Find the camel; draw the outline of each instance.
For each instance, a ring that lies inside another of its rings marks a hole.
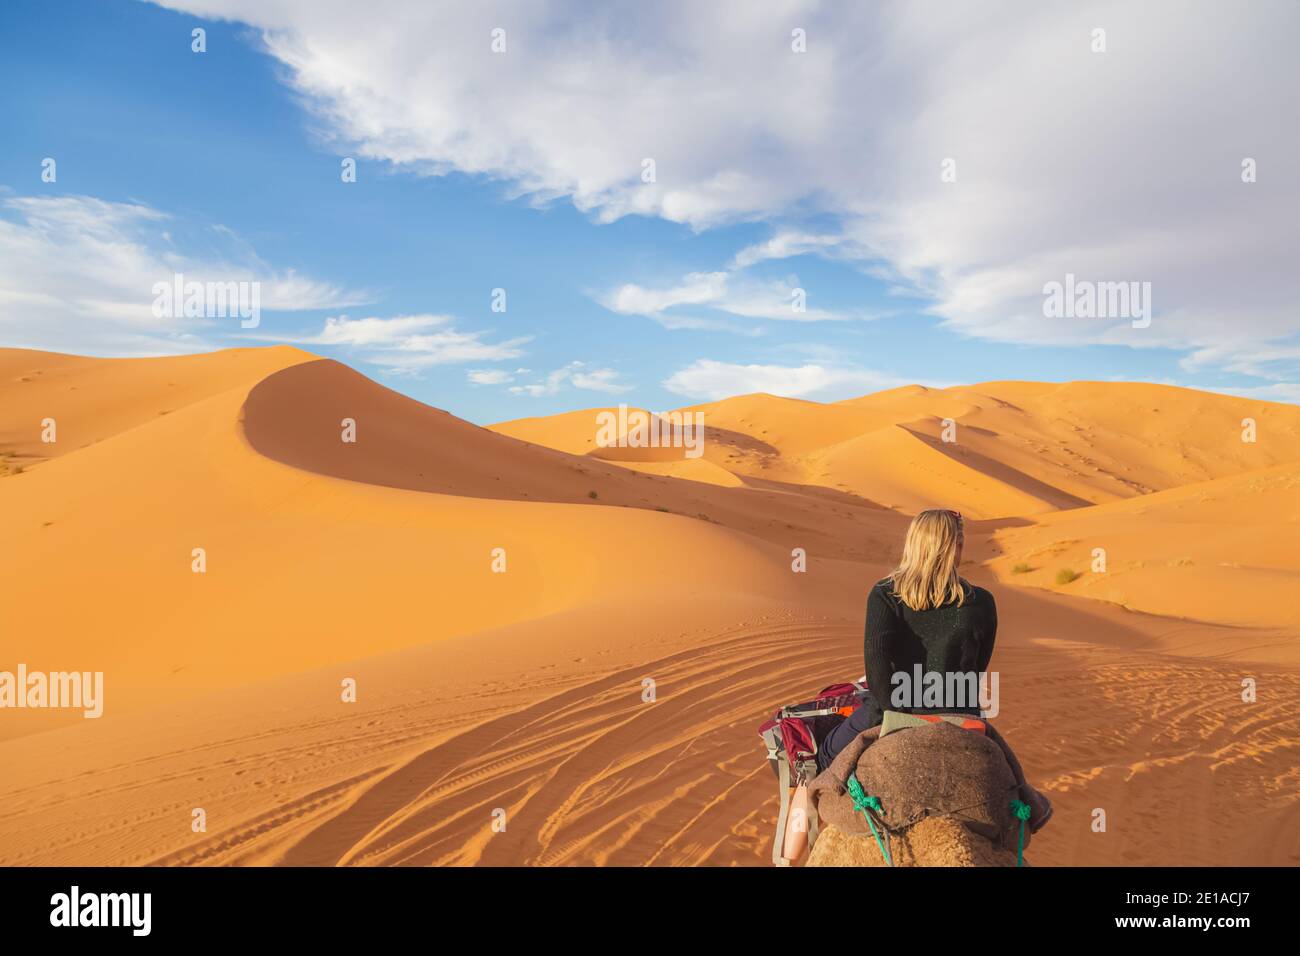
[[[1051,815],[1051,802],[1026,782],[1014,753],[992,726],[983,721],[923,723],[913,718],[902,718],[893,732],[877,727],[863,733],[808,785],[808,796],[821,827],[805,866],[1023,866],[1023,849]]]

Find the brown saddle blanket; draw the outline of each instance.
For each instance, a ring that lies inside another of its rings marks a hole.
[[[1019,822],[1012,810],[1012,801],[1021,800],[1031,808],[1025,839],[1044,825],[1053,813],[1050,801],[1025,781],[1023,771],[1012,749],[990,724],[985,735],[942,722],[900,730],[881,736],[879,726],[863,732],[837,755],[828,768],[809,782],[809,795],[821,820],[851,834],[871,832],[865,816],[855,808],[846,786],[850,773],[856,776],[866,794],[881,799],[881,815],[888,830],[902,830],[931,815],[949,816],[998,845],[1014,848],[1019,838]]]

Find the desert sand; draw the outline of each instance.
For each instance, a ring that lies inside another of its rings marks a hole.
[[[969,518],[965,574],[998,597],[1001,730],[1057,813],[1033,843],[1034,865],[1295,864],[1300,861],[1300,551],[1300,408],[1148,384],[995,382],[940,390],[914,386],[829,405],[752,394],[705,405],[705,455],[689,461],[664,449],[597,448],[594,409],[481,428],[388,390],[341,364],[278,346],[160,359],[109,360],[0,349],[0,667],[105,672],[105,716],[94,720],[66,710],[0,709],[0,864],[764,865],[776,812],[775,786],[754,728],[778,706],[861,672],[863,596],[896,560],[909,515],[926,506],[958,507]],[[42,442],[43,420],[56,420],[57,442]],[[807,572],[792,571],[793,549],[807,552]],[[356,422],[356,443],[341,441],[344,418]],[[1255,420],[1256,442],[1241,441],[1244,418]]]

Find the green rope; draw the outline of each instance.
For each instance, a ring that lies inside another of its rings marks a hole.
[[[1017,867],[1022,867],[1024,863],[1023,853],[1025,840],[1025,826],[1031,815],[1031,809],[1028,804],[1019,800],[1013,800],[1010,806],[1013,814],[1019,821],[1019,843],[1017,857]]]
[[[847,784],[848,791],[853,800],[854,810],[862,812],[866,818],[874,838],[888,867],[892,867],[893,863],[875,824],[872,811],[881,813],[882,807],[879,797],[866,795],[860,783],[855,776],[849,776]]]

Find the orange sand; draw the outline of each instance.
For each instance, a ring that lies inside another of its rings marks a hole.
[[[1034,864],[1300,863],[1299,669],[1295,529],[1300,517],[1300,409],[1154,385],[994,383],[938,391],[913,387],[828,405],[752,395],[698,407],[708,424],[704,457],[686,462],[657,449],[594,449],[595,410],[480,428],[380,387],[347,367],[284,347],[148,360],[103,360],[0,349],[0,669],[104,670],[107,716],[94,721],[66,711],[0,709],[0,864],[244,863],[763,864],[775,814],[774,786],[753,727],[776,706],[861,671],[862,594],[895,561],[909,512],[949,504],[970,517],[966,574],[996,591],[1000,613],[1001,728],[1057,814],[1034,842]],[[341,419],[356,419],[358,442],[340,442]],[[58,443],[39,441],[45,417],[57,419]],[[1258,421],[1258,442],[1240,442],[1245,416]],[[808,573],[791,572],[793,548],[807,550]],[[1106,548],[1107,572],[1089,571],[1094,547]],[[357,703],[340,701],[342,679],[357,680]],[[191,572],[192,548],[206,549],[207,573]],[[1257,681],[1258,702],[1240,700],[1245,677]],[[207,832],[191,831],[193,808],[207,812]],[[507,572],[492,573],[493,549],[505,548]],[[957,443],[942,442],[943,419],[956,420]],[[1096,807],[1107,811],[1106,833],[1089,828]],[[505,810],[506,830],[493,832],[493,810]],[[1083,576],[1058,586],[1062,568]]]

